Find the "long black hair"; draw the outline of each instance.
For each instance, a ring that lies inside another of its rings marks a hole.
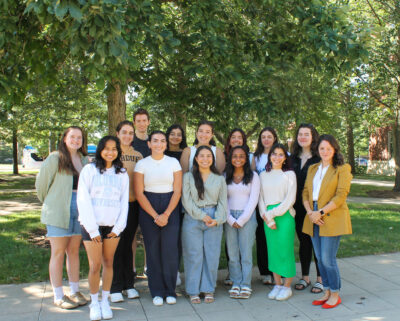
[[[114,166],[116,174],[125,172],[127,171],[123,168],[123,164],[120,158],[122,153],[121,147],[120,146],[120,142],[118,138],[114,136],[103,136],[105,137],[101,138],[97,146],[95,160],[95,164],[96,168],[98,168],[101,174],[105,172],[106,170],[106,163],[104,159],[102,158],[101,153],[104,149],[108,141],[113,141],[116,143],[116,147],[118,152],[117,158],[112,162],[112,166]]]
[[[243,146],[237,146],[232,148],[229,154],[227,164],[225,170],[226,177],[226,181],[227,185],[231,184],[233,181],[234,167],[232,164],[232,159],[233,153],[234,151],[239,149],[243,151],[245,153],[246,157],[246,161],[243,167],[244,173],[243,181],[244,185],[248,184],[252,181],[253,177],[253,172],[250,167],[249,156],[247,151],[246,150],[245,146],[241,145]]]
[[[167,146],[167,150],[169,150],[169,137],[173,129],[178,129],[181,131],[182,135],[182,140],[180,144],[179,143],[179,148],[182,149],[186,148],[187,147],[186,136],[184,131],[182,127],[178,124],[174,124],[169,127],[166,132]]]
[[[215,166],[215,158],[213,153],[210,147],[203,145],[197,148],[193,161],[192,174],[194,178],[195,184],[195,186],[198,192],[198,196],[200,200],[204,198],[204,183],[199,170],[199,166],[197,161],[196,158],[203,149],[207,150],[211,153],[213,161],[210,167],[211,172],[217,175],[220,175]]]
[[[197,127],[196,131],[196,135],[197,137],[197,133],[201,125],[207,125],[211,127],[212,131],[213,134],[214,132],[214,123],[210,121],[205,120],[201,120],[203,121],[200,121]],[[216,146],[216,142],[215,141],[212,137],[209,143],[209,144],[213,146]],[[196,136],[194,143],[194,145],[197,145],[199,142]]]
[[[263,154],[264,150],[264,146],[263,146],[261,137],[264,132],[269,131],[274,137],[274,144],[277,143],[278,143],[278,137],[276,132],[274,128],[267,126],[262,129],[259,134],[258,139],[256,150],[255,149],[254,156],[256,158],[258,158]]]
[[[266,166],[266,171],[268,172],[272,170],[272,166],[271,157],[272,153],[277,149],[282,149],[285,155],[285,159],[286,158],[282,165],[282,171],[284,172],[292,170],[290,159],[286,148],[283,144],[279,143],[277,143],[272,146],[270,151],[268,155],[268,162]]]
[[[232,136],[235,132],[239,132],[241,134],[243,142],[243,146],[247,149],[246,154],[249,153],[249,149],[250,150],[247,144],[247,138],[245,132],[240,128],[235,128],[233,129],[232,129],[227,138],[224,149],[226,157],[229,155],[232,148],[231,144],[230,146],[230,141]]]
[[[302,151],[302,147],[299,145],[298,140],[298,135],[301,128],[306,128],[310,129],[312,138],[310,149],[312,156],[318,155],[317,144],[318,146],[319,134],[318,132],[312,123],[302,123],[298,128],[295,135],[293,142],[292,149],[292,155],[296,157],[298,157]]]
[[[332,163],[333,168],[338,168],[336,167],[344,164],[344,158],[340,151],[340,147],[337,141],[334,137],[334,136],[328,134],[324,134],[322,135],[321,135],[318,142],[317,148],[318,150],[319,146],[322,142],[322,141],[326,141],[334,148],[335,152],[333,156]],[[319,151],[318,154],[319,156]]]

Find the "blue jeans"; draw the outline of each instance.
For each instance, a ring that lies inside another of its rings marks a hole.
[[[251,288],[252,266],[252,249],[255,238],[255,233],[257,226],[256,213],[254,212],[248,222],[242,227],[238,229],[232,227],[227,223],[224,224],[224,228],[229,258],[229,274],[234,286]],[[236,219],[244,212],[241,210],[230,210],[230,214]]]
[[[189,214],[185,213],[182,228],[182,237],[183,257],[185,273],[185,280],[186,292],[190,295],[197,295],[201,292],[206,293],[213,293],[215,289],[217,277],[220,254],[222,234],[222,226],[207,227],[203,221],[193,219]],[[210,218],[215,218],[215,207],[211,207],[202,209]]]
[[[341,281],[340,274],[336,259],[336,255],[339,247],[340,241],[341,236],[320,236],[319,233],[320,229],[318,225],[314,224],[313,229],[313,235],[312,240],[314,251],[318,261],[318,265],[320,272],[324,289],[333,292],[338,292],[341,287]],[[318,206],[315,201],[314,206],[314,210],[318,210]]]

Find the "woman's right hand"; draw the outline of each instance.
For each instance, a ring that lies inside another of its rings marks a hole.
[[[203,221],[206,225],[212,222],[213,220],[210,216],[206,215],[203,219]]]
[[[102,243],[102,240],[100,235],[97,236],[91,239],[94,243]]]

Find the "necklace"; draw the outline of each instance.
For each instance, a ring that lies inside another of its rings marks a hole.
[[[244,176],[245,175],[239,175],[235,176],[234,174],[233,179],[235,183],[237,183],[241,182]]]

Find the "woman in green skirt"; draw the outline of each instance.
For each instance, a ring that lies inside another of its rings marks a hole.
[[[292,296],[291,283],[293,278],[296,274],[296,269],[294,251],[295,221],[294,219],[295,213],[293,207],[296,197],[296,177],[294,171],[291,170],[286,149],[283,144],[275,144],[271,149],[268,156],[268,162],[266,167],[266,171],[260,174],[261,190],[259,202],[259,206],[260,214],[264,221],[264,226],[267,242],[269,269],[274,275],[275,285],[272,291],[268,294],[269,299],[275,299],[280,301],[285,300]],[[282,277],[286,279],[282,286]]]

